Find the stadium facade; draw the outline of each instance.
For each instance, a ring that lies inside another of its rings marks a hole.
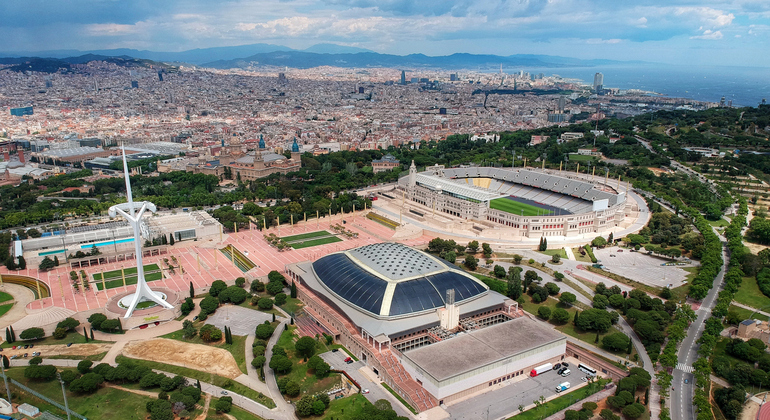
[[[413,406],[421,411],[490,389],[494,385],[525,375],[536,365],[565,359],[566,337],[526,317],[515,301],[491,290],[482,282],[450,263],[421,251],[396,243],[380,243],[327,255],[315,261],[288,265],[287,272],[296,285],[299,299],[305,304],[304,314],[297,318],[297,325],[320,326],[370,367],[380,378]]]
[[[531,237],[573,236],[606,232],[624,222],[628,194],[609,185],[608,180],[598,177],[596,182],[570,175],[532,169],[477,167],[445,168],[439,164],[418,173],[413,162],[408,175],[399,178],[398,188],[407,200],[426,207],[430,210],[469,220],[474,220],[495,228],[510,229],[510,236]]]

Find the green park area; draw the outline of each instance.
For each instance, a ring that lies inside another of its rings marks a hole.
[[[606,380],[598,380],[600,381],[589,384],[552,400],[544,403],[539,406],[523,412],[511,418],[517,420],[533,420],[545,418],[569,407],[575,403],[584,399],[602,390]]]
[[[532,205],[523,203],[503,197],[491,200],[490,203],[490,208],[498,210],[517,215],[529,216],[546,215],[552,214],[554,212]]]
[[[276,344],[276,347],[283,348],[292,364],[291,370],[284,374],[278,376],[279,379],[286,378],[290,381],[296,382],[299,386],[301,395],[307,394],[311,395],[334,388],[334,386],[340,382],[340,375],[336,373],[331,373],[322,379],[310,372],[307,363],[295,348],[296,339],[297,337],[294,333],[297,327],[295,326],[289,326],[281,335]],[[339,347],[338,345],[327,346],[323,339],[316,341],[315,354],[320,354]]]
[[[280,238],[294,249],[300,249],[332,243],[343,241],[327,231],[323,230],[323,231],[312,232],[285,237]]]
[[[761,309],[766,312],[769,312],[768,308],[770,308],[770,298],[761,292],[757,283],[756,277],[752,276],[742,278],[741,284],[734,296],[734,300],[739,303],[758,309]]]
[[[97,273],[92,276],[98,290],[102,290],[105,285],[107,289],[115,288],[123,286],[123,273],[119,270],[115,270],[104,273],[104,286],[102,283],[102,273]],[[154,281],[162,279],[162,275],[159,266],[155,264],[144,265],[145,280],[148,282]],[[137,269],[134,267],[124,269],[125,277],[125,285],[131,285],[136,284],[138,280],[137,275]]]

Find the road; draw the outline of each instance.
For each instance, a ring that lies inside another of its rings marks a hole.
[[[698,318],[691,324],[687,331],[687,335],[680,345],[677,357],[679,362],[673,372],[672,390],[670,394],[671,408],[671,419],[676,420],[689,420],[695,418],[695,408],[693,404],[693,399],[695,386],[692,372],[692,365],[698,358],[697,351],[699,347],[696,343],[703,331],[705,322],[711,315],[711,311],[715,305],[718,292],[722,289],[724,276],[727,265],[727,254],[723,246],[722,257],[725,262],[715,279],[713,288],[709,292],[696,313]],[[718,235],[721,241],[725,241],[724,237]],[[683,383],[688,380],[688,384]]]

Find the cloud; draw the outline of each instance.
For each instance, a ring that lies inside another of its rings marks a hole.
[[[87,25],[85,29],[91,36],[118,36],[134,34],[140,31],[138,25],[117,24],[113,23],[109,23],[105,24],[93,24]]]
[[[647,23],[648,21],[646,17],[641,17],[635,21],[635,25],[640,28],[645,28],[647,27]]]
[[[705,30],[702,35],[696,36],[691,36],[690,39],[716,40],[722,39],[723,35],[721,31],[719,31]]]
[[[588,44],[617,44],[622,42],[622,40],[620,39],[604,39],[590,38],[592,39],[587,39],[586,42]]]

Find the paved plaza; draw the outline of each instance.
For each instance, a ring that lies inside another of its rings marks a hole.
[[[626,277],[644,284],[660,287],[670,287],[674,288],[683,285],[689,272],[682,269],[684,267],[693,267],[692,263],[682,266],[662,266],[669,260],[649,255],[644,252],[631,252],[631,250],[617,247],[609,247],[602,249],[595,249],[594,253],[597,259],[605,266],[605,270]]]
[[[205,324],[211,324],[223,331],[225,326],[229,327],[233,335],[244,336],[254,333],[257,326],[267,321],[272,321],[272,314],[228,304],[224,305],[217,309],[215,313],[207,318]]]

